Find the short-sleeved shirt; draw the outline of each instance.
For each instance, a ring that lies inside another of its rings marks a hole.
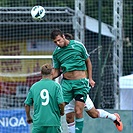
[[[31,106],[32,104],[34,108],[33,122],[33,126],[59,126],[61,125],[60,120],[60,115],[59,104],[64,102],[64,100],[62,94],[62,89],[60,85],[54,81],[49,79],[41,79],[41,80],[32,85],[30,89],[27,97],[25,101],[25,105],[26,104]]]
[[[70,71],[81,70],[86,70],[86,66],[85,61],[89,56],[85,47],[82,43],[79,42],[74,40],[70,40],[70,42],[67,46],[60,48],[61,47],[56,47],[55,51],[53,53],[53,64],[54,68],[60,69],[61,67],[62,72],[65,73]]]

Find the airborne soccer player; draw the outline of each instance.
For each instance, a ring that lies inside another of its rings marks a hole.
[[[52,80],[53,68],[50,64],[44,64],[41,69],[42,79],[39,81],[33,84],[30,89],[27,97],[25,101],[25,108],[27,119],[27,121],[29,124],[33,122],[33,124],[32,133],[61,133],[61,129],[60,127],[61,125],[60,116],[64,115],[64,100],[63,98],[61,86],[59,84]],[[30,106],[34,106],[34,110],[33,121],[30,115]]]
[[[60,74],[60,69],[62,70],[63,74],[63,78],[61,84],[63,91],[63,95],[65,103],[68,104],[74,97],[75,101],[75,121],[76,125],[75,129],[75,133],[82,133],[84,120],[83,116],[83,112],[86,99],[88,93],[90,88],[88,84],[90,83],[86,77],[86,71],[88,68],[88,73],[90,81],[93,85],[94,81],[92,79],[92,71],[91,62],[88,54],[83,44],[77,41],[73,40],[67,40],[62,32],[58,28],[57,30],[53,30],[51,34],[51,38],[53,41],[57,46],[54,52],[53,53],[53,62],[55,70],[54,75],[54,77],[58,77]]]
[[[92,101],[89,96],[89,94],[87,94],[87,98],[85,103],[85,107],[84,108],[86,112],[90,117],[95,118],[105,118],[102,120],[107,119],[109,119],[113,121],[115,125],[118,130],[118,131],[122,131],[123,129],[123,125],[120,118],[120,115],[117,113],[112,114],[102,109],[96,109]],[[70,103],[65,106],[65,108],[66,120],[68,125],[68,129],[69,133],[75,133],[75,127],[74,116],[74,112],[75,100],[73,99]],[[64,34],[66,39],[71,40],[73,40],[73,36],[69,33],[66,33]]]
[[[66,39],[65,35],[58,29],[54,29],[51,34],[51,38],[53,41],[57,46],[54,52],[53,53],[53,62],[55,70],[54,74],[54,78],[58,77],[60,74],[60,70],[62,70],[63,74],[63,78],[61,82],[61,84],[63,91],[64,100],[67,105],[66,105],[70,110],[70,107],[68,103],[74,98],[74,106],[72,106],[72,112],[74,108],[75,116],[76,120],[72,124],[73,127],[70,129],[70,133],[82,133],[83,127],[83,122],[84,120],[83,115],[83,111],[86,100],[87,94],[89,91],[90,87],[89,86],[89,82],[93,88],[95,84],[95,83],[92,78],[92,67],[90,59],[86,49],[84,45],[78,41]],[[109,113],[103,110],[96,110],[94,107],[93,102],[86,104],[87,110],[90,115],[91,112],[91,115],[94,114],[96,118],[99,117],[105,118],[105,116],[109,116]],[[122,130],[123,127],[118,114],[112,115],[110,114],[115,123],[118,130]],[[86,72],[87,70],[87,74],[86,76]],[[87,78],[88,76],[89,80]],[[90,107],[88,106],[91,105]],[[89,111],[91,110],[92,112]]]

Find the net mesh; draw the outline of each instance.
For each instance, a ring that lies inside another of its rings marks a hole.
[[[0,62],[4,64],[2,66],[1,68],[0,79],[0,93],[1,99],[6,99],[1,101],[0,107],[3,108],[23,108],[24,104],[24,99],[25,101],[26,96],[31,85],[35,82],[41,79],[40,70],[41,64],[42,66],[44,62],[51,63],[51,59],[45,59],[45,57],[44,55],[44,59],[32,60],[25,60],[21,59],[13,60],[3,60]]]

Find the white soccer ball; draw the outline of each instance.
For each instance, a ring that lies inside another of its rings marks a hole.
[[[45,11],[44,7],[40,6],[34,6],[31,10],[31,12],[32,18],[37,20],[38,19],[42,19],[45,15]]]

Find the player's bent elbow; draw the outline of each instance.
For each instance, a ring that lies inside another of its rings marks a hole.
[[[59,104],[59,105],[61,116],[65,115],[64,114],[64,111],[65,103],[63,103]]]

